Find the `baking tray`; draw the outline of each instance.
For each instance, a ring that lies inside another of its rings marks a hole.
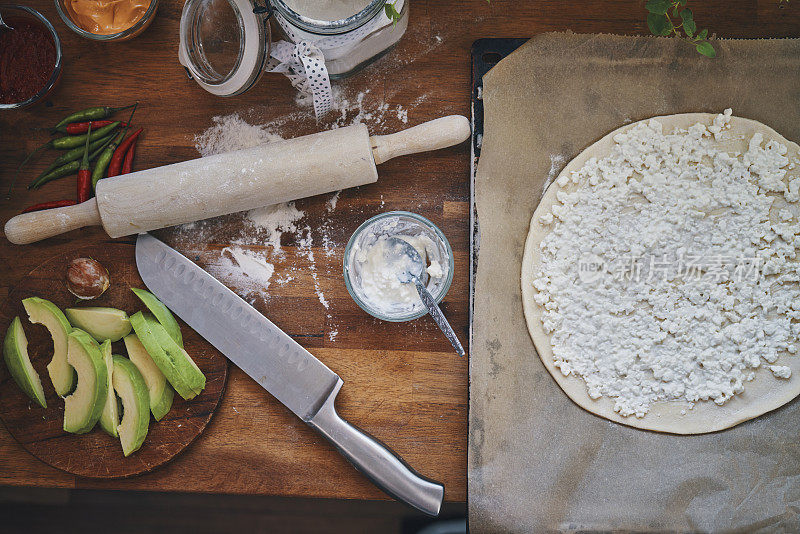
[[[470,235],[469,290],[470,294],[469,303],[469,346],[472,347],[472,332],[474,289],[474,284],[480,245],[480,234],[477,214],[475,207],[475,183],[477,166],[480,155],[483,133],[483,116],[482,83],[483,77],[491,68],[526,42],[529,38],[484,38],[475,41],[471,48],[471,124],[472,128],[471,149],[470,192]]]

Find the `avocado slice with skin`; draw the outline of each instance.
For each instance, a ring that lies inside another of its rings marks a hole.
[[[81,308],[66,308],[65,313],[70,322],[75,328],[79,328],[90,334],[99,343],[109,340],[116,342],[131,332],[131,326],[127,313],[119,309],[103,307],[83,307]]]
[[[7,331],[3,345],[3,356],[11,376],[23,392],[41,407],[46,408],[45,396],[40,378],[31,363],[27,350],[28,342],[18,315],[13,320]]]
[[[174,396],[174,390],[135,334],[125,336],[124,341],[130,361],[138,368],[147,386],[149,395],[150,409],[155,420],[160,421],[169,411],[172,405]]]
[[[117,428],[123,451],[124,456],[128,456],[140,448],[148,433],[150,417],[149,394],[145,381],[135,364],[128,359],[114,354],[113,359],[113,388],[122,400],[123,408],[122,420]]]
[[[152,359],[155,364],[164,375],[166,379],[180,396],[187,400],[194,398],[197,394],[186,382],[179,370],[163,348],[156,337],[151,331],[151,325],[159,323],[152,319],[148,320],[141,311],[131,316],[130,320],[137,337]]]
[[[151,318],[146,318],[150,331],[154,336],[183,378],[185,383],[198,395],[205,387],[205,376],[188,353],[173,340],[161,324]]]
[[[119,409],[116,395],[113,387],[107,387],[108,390],[105,403],[99,422],[101,428],[112,437],[118,437],[117,428],[119,424]],[[100,348],[107,371],[109,384],[113,384],[113,363],[111,341],[107,339],[102,344]]]
[[[56,305],[49,301],[38,297],[31,297],[23,300],[22,302],[31,323],[44,325],[50,333],[53,343],[53,356],[47,367],[49,376],[57,394],[63,397],[71,393],[75,386],[77,378],[75,370],[67,361],[68,334],[72,331],[72,327],[62,311]]]
[[[107,368],[100,348],[96,341],[87,333],[75,327],[68,337],[67,360],[71,366],[75,368],[78,376],[76,389],[72,394],[65,398],[64,419],[64,430],[71,433],[82,434],[90,431],[101,417],[106,403],[109,385]]]
[[[134,293],[145,305],[153,314],[158,321],[178,345],[182,348],[184,347],[180,326],[172,313],[157,297],[148,291],[136,288],[130,288]]]

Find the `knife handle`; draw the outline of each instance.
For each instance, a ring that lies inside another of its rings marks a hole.
[[[385,492],[396,499],[432,516],[438,516],[444,493],[443,485],[419,475],[388,447],[375,438],[344,420],[336,411],[334,401],[344,381],[340,379],[320,409],[307,423],[335,446],[342,455],[359,471]]]

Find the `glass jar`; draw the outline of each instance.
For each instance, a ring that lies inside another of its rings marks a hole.
[[[14,21],[20,18],[29,19],[43,26],[51,36],[55,50],[55,60],[50,74],[47,80],[41,88],[34,94],[25,100],[20,102],[0,103],[0,110],[23,108],[40,101],[50,93],[58,81],[60,77],[62,66],[62,50],[60,38],[52,24],[41,13],[27,6],[15,5],[0,5],[0,13],[4,18],[5,22],[13,27]],[[32,46],[37,46],[33,42]]]
[[[347,18],[338,20],[318,20],[301,15],[289,8],[284,0],[271,0],[275,13],[275,18],[288,40],[294,43],[305,41],[313,43],[323,52],[327,69],[331,79],[343,78],[357,71],[383,55],[402,37],[408,27],[408,0],[398,0],[393,4],[400,16],[395,23],[386,16],[384,9],[387,0],[372,0],[359,12]]]
[[[353,299],[364,311],[379,319],[394,322],[409,321],[426,315],[428,311],[420,300],[409,309],[390,309],[376,305],[365,290],[362,281],[360,264],[360,253],[367,250],[383,237],[414,238],[422,238],[430,243],[430,250],[426,248],[425,259],[430,263],[435,261],[440,271],[436,277],[423,282],[437,303],[441,302],[449,290],[454,275],[454,262],[452,249],[447,239],[441,230],[424,216],[404,211],[390,211],[373,217],[361,224],[351,237],[344,251],[343,271],[346,288]]]
[[[59,15],[66,26],[75,33],[87,39],[98,41],[125,41],[134,38],[147,29],[154,19],[159,4],[159,0],[151,0],[147,9],[140,19],[128,28],[120,32],[108,34],[96,34],[86,30],[79,26],[72,18],[70,10],[65,0],[54,0],[56,9]]]
[[[403,35],[408,25],[408,0],[396,0],[394,4],[400,16],[395,23],[386,16],[384,8],[386,0],[370,0],[364,9],[350,17],[333,21],[316,20],[301,15],[290,9],[284,0],[264,0],[270,2],[263,6],[250,0],[186,0],[180,21],[179,60],[193,79],[207,91],[220,96],[231,96],[241,94],[253,86],[264,72],[276,67],[278,61],[269,58],[272,46],[269,19],[273,16],[292,45],[302,42],[316,47],[323,54],[329,77],[333,79],[345,77],[386,53]]]
[[[183,9],[180,23],[179,60],[193,79],[206,90],[219,96],[233,96],[245,92],[256,83],[262,74],[269,55],[271,40],[269,14],[266,10],[257,13],[250,0],[187,0]]]

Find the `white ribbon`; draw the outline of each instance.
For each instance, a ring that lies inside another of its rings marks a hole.
[[[372,20],[353,30],[342,34],[323,36],[306,32],[297,28],[277,13],[274,16],[286,35],[293,42],[279,41],[273,43],[270,52],[271,59],[267,67],[268,71],[284,73],[293,85],[303,94],[312,96],[316,119],[319,119],[331,110],[332,104],[331,85],[323,51],[333,59],[347,55],[355,46],[367,36],[392,22],[381,10]],[[402,11],[405,0],[396,0],[395,7],[398,11]]]
[[[311,95],[313,102],[315,115],[318,120],[331,110],[332,95],[330,80],[322,51],[315,45],[307,41],[301,41],[295,44],[284,41],[279,41],[272,44],[270,51],[271,61],[267,68],[269,72],[277,72],[285,74],[296,89],[305,95]]]

